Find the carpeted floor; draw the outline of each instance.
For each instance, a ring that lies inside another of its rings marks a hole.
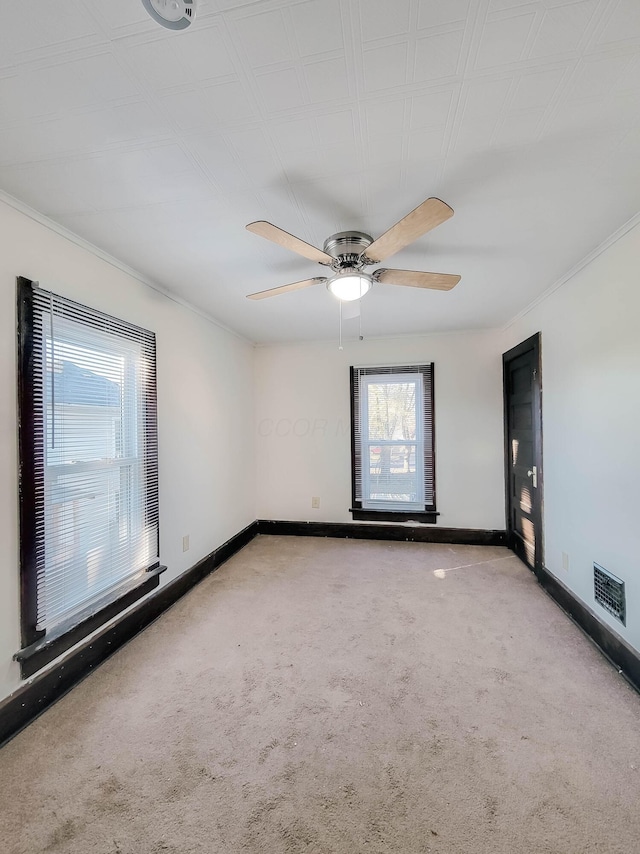
[[[631,854],[640,850],[640,699],[538,586],[529,571],[505,549],[260,536],[0,751],[0,850],[9,854],[241,854],[385,854],[521,854]]]

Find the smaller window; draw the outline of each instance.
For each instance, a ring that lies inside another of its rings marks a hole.
[[[353,518],[361,520],[404,520],[409,518],[429,522],[436,522],[433,411],[433,364],[392,367],[351,367]]]

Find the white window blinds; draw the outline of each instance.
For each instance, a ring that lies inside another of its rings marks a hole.
[[[35,562],[36,630],[49,629],[111,593],[133,578],[158,564],[158,490],[155,342],[154,334],[41,289],[33,287],[33,307],[31,384],[33,413],[35,501]]]
[[[371,510],[426,511],[435,509],[434,459],[433,444],[433,364],[425,365],[377,368],[363,367],[352,369],[353,443],[354,507]]]

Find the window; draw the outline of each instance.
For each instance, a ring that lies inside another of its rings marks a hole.
[[[159,552],[155,342],[154,334],[41,289],[26,279],[18,279],[20,502],[23,649],[16,656],[28,675],[159,583]]]
[[[430,522],[436,522],[433,410],[433,364],[390,367],[351,367],[353,518],[366,521],[377,520],[393,521],[411,519]]]

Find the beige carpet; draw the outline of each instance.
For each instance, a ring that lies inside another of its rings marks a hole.
[[[192,853],[335,854],[402,852],[409,854],[513,854],[532,852],[631,854],[640,851],[640,698],[545,594],[518,560],[504,549],[260,536],[0,751],[0,850],[5,854],[188,854]]]

